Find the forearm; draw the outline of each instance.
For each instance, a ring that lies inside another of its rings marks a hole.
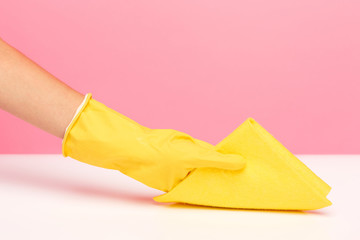
[[[0,108],[58,137],[63,138],[66,128],[74,115],[77,108],[85,98],[82,94],[74,90],[56,78],[20,52],[5,42],[0,37]]]

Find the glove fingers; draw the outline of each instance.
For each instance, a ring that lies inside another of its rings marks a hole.
[[[215,151],[209,151],[208,153],[198,156],[198,158],[194,159],[190,164],[192,168],[209,167],[224,169],[231,170],[239,170],[245,167],[246,163],[245,159],[241,156],[237,154],[223,154],[219,152]]]

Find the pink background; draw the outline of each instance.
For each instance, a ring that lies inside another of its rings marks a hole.
[[[232,131],[248,117],[252,117],[295,154],[327,154],[360,153],[360,96],[360,3],[356,0],[304,0],[300,1],[278,0],[253,0],[249,1],[227,0],[184,0],[180,1],[158,0],[134,0],[128,1],[100,0],[12,0],[0,2],[0,33],[3,39],[21,51],[54,75],[82,93],[92,92],[94,98],[142,124],[154,128],[174,128],[215,144]],[[61,140],[46,133],[0,110],[0,153],[61,153]]]

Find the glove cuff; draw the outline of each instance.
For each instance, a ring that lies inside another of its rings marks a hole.
[[[77,109],[75,114],[73,118],[66,129],[65,132],[62,142],[62,155],[65,157],[67,157],[67,155],[65,152],[65,144],[69,133],[71,129],[77,120],[84,108],[85,108],[92,97],[92,95],[91,93],[87,93],[83,101]]]

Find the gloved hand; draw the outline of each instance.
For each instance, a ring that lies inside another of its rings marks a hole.
[[[150,187],[167,192],[169,191],[189,174],[193,170],[197,168],[208,167],[236,170],[241,169],[245,166],[245,161],[239,154],[224,154],[215,150],[215,146],[203,141],[196,139],[185,133],[171,129],[151,129],[143,126],[99,102],[93,99],[91,93],[87,94],[83,104],[66,130],[62,145],[62,152],[64,157],[69,156],[79,161],[99,167],[118,170]]]

